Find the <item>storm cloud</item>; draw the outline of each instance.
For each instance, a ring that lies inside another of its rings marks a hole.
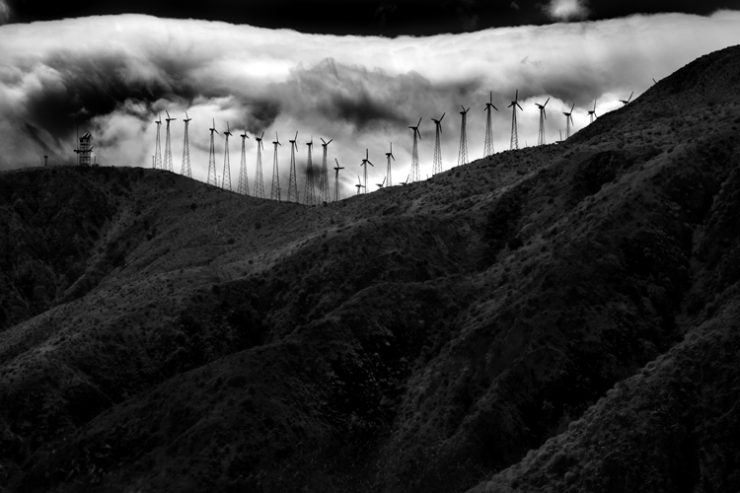
[[[298,130],[300,140],[334,138],[329,155],[354,170],[367,148],[377,165],[392,140],[399,170],[393,175],[405,178],[410,159],[410,125],[423,116],[422,176],[430,167],[433,126],[429,119],[446,111],[443,148],[447,168],[456,160],[460,104],[474,107],[467,121],[471,156],[480,156],[483,140],[483,104],[492,90],[496,105],[505,106],[518,88],[525,112],[520,118],[520,143],[536,141],[536,101],[551,96],[550,113],[556,115],[572,102],[583,108],[597,98],[600,115],[619,106],[618,98],[647,89],[653,77],[662,78],[698,56],[740,42],[740,12],[723,11],[707,17],[678,14],[635,16],[615,20],[492,29],[467,34],[388,38],[316,35],[207,21],[163,19],[137,15],[108,16],[0,26],[0,169],[39,164],[41,154],[50,154],[50,162],[72,162],[75,126],[93,133],[100,164],[150,166],[155,137],[154,119],[166,110],[177,119],[172,128],[175,169],[179,169],[184,111],[192,118],[190,137],[195,178],[206,179],[209,128],[213,118],[219,130],[229,122],[232,130],[292,136]],[[506,147],[508,115],[504,110],[495,116],[494,126],[497,151]],[[253,138],[246,145],[251,179],[256,148]],[[563,122],[551,117],[548,132],[552,141]],[[584,110],[576,110],[576,129],[589,121]],[[233,177],[238,163],[238,144],[232,142]],[[279,155],[287,176],[288,146]],[[271,162],[272,149],[266,148],[264,163]],[[302,165],[306,151],[304,144],[298,149]],[[372,172],[382,177],[382,165]]]

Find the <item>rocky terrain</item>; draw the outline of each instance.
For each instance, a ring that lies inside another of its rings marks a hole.
[[[564,143],[497,154],[422,182],[314,207],[243,197],[162,171],[108,167],[40,169],[0,174],[0,491],[517,492],[719,492],[740,490],[740,450],[732,444],[740,432],[740,52],[739,46],[703,57],[657,84],[630,105],[602,117]]]

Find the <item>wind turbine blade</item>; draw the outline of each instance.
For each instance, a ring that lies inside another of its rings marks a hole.
[[[570,112],[571,113],[572,113],[575,107],[575,104],[572,104],[572,106]]]
[[[442,113],[444,114],[440,117],[439,121],[441,122],[445,116],[446,114],[447,113]]]
[[[421,116],[419,119],[416,128],[417,126],[417,131],[418,129],[418,128],[422,120]]]
[[[549,96],[543,106],[547,106],[547,105],[549,102],[551,98]]]
[[[515,101],[518,101],[518,90],[517,88],[515,95]]]
[[[523,108],[522,108],[517,101],[516,105],[519,109],[523,111]]]

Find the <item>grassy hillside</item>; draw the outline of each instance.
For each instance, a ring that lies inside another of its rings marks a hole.
[[[740,47],[703,57],[657,85],[629,106],[602,117],[565,143],[498,154],[421,182],[314,208],[242,197],[164,172],[110,168],[33,170],[0,176],[0,212],[3,255],[0,348],[0,483],[9,491],[467,491],[730,491],[740,488],[736,453],[726,437],[739,426],[736,318],[738,297],[740,113]]]

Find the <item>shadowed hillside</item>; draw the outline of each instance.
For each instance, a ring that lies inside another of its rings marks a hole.
[[[728,438],[740,434],[738,327],[740,263],[740,48],[731,48],[701,58],[655,86],[632,104],[602,117],[564,143],[498,154],[421,182],[313,208],[234,195],[166,172],[137,169],[43,169],[0,174],[0,483],[9,491],[379,491],[390,492],[521,491],[706,492],[738,490],[740,457]]]

